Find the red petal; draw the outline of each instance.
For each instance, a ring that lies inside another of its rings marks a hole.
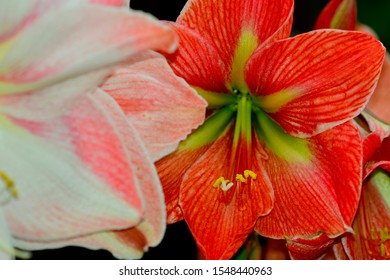
[[[229,79],[228,72],[215,48],[197,32],[185,26],[178,24],[174,24],[173,28],[179,36],[179,45],[177,51],[174,53],[166,56],[172,68],[177,75],[185,79],[190,85],[211,91],[220,92],[226,92],[226,81]]]
[[[315,25],[315,29],[330,28],[334,28],[346,30],[355,30],[356,20],[356,0],[331,0],[322,11],[317,20]]]
[[[364,172],[365,177],[369,175],[372,171],[379,167],[386,170],[390,173],[390,137],[386,137],[383,141],[381,145],[373,154],[367,163],[365,167],[365,174]],[[365,144],[367,144],[368,145],[369,144],[365,142]]]
[[[174,223],[183,219],[182,211],[178,205],[180,188],[184,176],[189,168],[193,165],[195,161],[207,151],[211,144],[207,144],[194,151],[179,150],[167,156],[156,162],[156,165],[165,196],[165,201],[167,213],[167,223]]]
[[[180,193],[180,205],[183,211],[184,217],[203,255],[208,259],[229,259],[236,252],[246,239],[249,233],[253,231],[256,219],[262,215],[268,214],[273,204],[273,192],[267,175],[261,163],[261,148],[258,142],[253,143],[253,171],[258,175],[256,180],[249,179],[248,184],[241,184],[236,182],[232,188],[225,192],[218,188],[213,188],[214,182],[220,177],[230,175],[231,168],[227,163],[229,162],[233,138],[232,127],[223,136],[219,138],[191,168],[187,171],[183,181]]]
[[[273,154],[269,152],[269,160],[263,162],[272,183],[275,194],[275,202],[273,210],[269,215],[259,218],[255,229],[259,234],[272,238],[282,239],[287,238],[306,238],[322,232],[331,237],[337,236],[349,229],[358,204],[361,184],[361,157],[362,149],[359,133],[352,123],[347,123],[308,139],[312,157],[309,162],[288,162],[279,158]]]
[[[261,1],[253,0],[235,0],[227,1],[199,0],[188,1],[177,21],[177,22],[197,31],[217,51],[224,64],[227,73],[231,72],[233,57],[241,35],[244,30],[248,30],[256,36],[260,45],[271,37],[276,38],[285,38],[289,36],[291,30],[292,22],[293,0],[265,0]]]
[[[300,136],[309,136],[317,134],[354,117],[360,112],[367,101],[377,82],[384,55],[384,49],[381,43],[368,34],[331,30],[322,30],[308,33],[274,43],[256,51],[248,62],[246,70],[246,81],[252,93],[262,97],[280,102],[274,94],[280,92],[286,92],[290,94],[284,102],[269,112],[270,116],[276,121],[290,134]]]
[[[363,143],[363,164],[365,164],[370,160],[382,143],[381,136],[376,133],[371,133],[364,138]]]
[[[330,247],[333,244],[334,240],[328,237],[326,234],[321,233],[314,236],[306,238],[295,238],[287,241],[287,247],[293,259],[317,259],[323,255]]]
[[[341,242],[337,242],[332,246],[333,252],[334,255],[337,260],[347,260],[349,259],[347,255]]]
[[[343,246],[350,259],[390,259],[390,238],[384,232],[389,230],[390,222],[390,210],[389,205],[387,205],[374,182],[369,179],[364,185],[363,188],[361,200],[354,224],[353,228],[355,232],[355,235],[348,235],[343,238]],[[386,178],[390,181],[390,176]]]

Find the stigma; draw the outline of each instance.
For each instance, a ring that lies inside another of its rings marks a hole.
[[[223,177],[220,177],[214,182],[213,187],[215,188],[219,188],[225,192],[228,191],[232,186],[233,188],[234,183],[229,180],[228,180]],[[246,184],[248,183],[248,179],[250,178],[253,180],[255,180],[257,178],[257,174],[251,170],[244,170],[244,174],[236,174],[235,179],[240,182]]]

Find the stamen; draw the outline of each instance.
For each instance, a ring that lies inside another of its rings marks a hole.
[[[14,183],[12,179],[8,177],[5,173],[0,171],[0,178],[4,181],[6,189],[7,189],[14,198],[18,198],[18,193],[14,185]]]
[[[214,188],[218,188],[221,184],[221,183],[225,181],[224,177],[220,177],[214,182],[213,186]]]
[[[224,191],[226,192],[228,190],[233,186],[233,182],[230,182],[230,180],[225,180],[224,177],[220,177],[214,182],[213,187],[216,188],[220,188]]]
[[[240,174],[236,174],[236,180],[238,180],[244,183],[247,183],[247,179],[242,176],[244,175]]]
[[[244,170],[244,176],[241,174],[237,174],[236,176],[236,180],[238,180],[244,183],[247,183],[248,178],[251,177],[253,181],[254,180],[257,178],[257,174],[251,170]]]
[[[245,170],[244,173],[245,178],[248,178],[250,176],[254,181],[257,177],[257,174],[254,172],[250,170]]]
[[[226,192],[228,190],[235,184],[229,180],[225,180],[224,177],[220,177],[214,182],[213,187],[216,188],[220,188],[224,191]],[[236,174],[236,179],[237,181],[241,181],[243,183],[247,183],[249,177],[253,179],[251,180],[255,180],[257,178],[257,174],[251,170],[244,170],[244,176],[241,174]]]

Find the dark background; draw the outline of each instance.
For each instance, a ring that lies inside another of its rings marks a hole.
[[[184,221],[173,225],[168,225],[164,239],[158,247],[152,248],[145,254],[143,259],[196,259],[196,245]],[[362,23],[369,25],[376,31],[384,45],[390,47],[390,0],[358,0],[358,20]],[[174,21],[179,14],[186,1],[187,0],[131,0],[131,8],[141,10],[152,14],[160,19]],[[294,31],[298,33],[312,30],[316,18],[328,1],[326,0],[295,0],[295,6],[294,23],[293,27]],[[102,250],[95,251],[74,247],[67,247],[61,249],[37,251],[33,252],[33,259],[114,259],[110,253]]]

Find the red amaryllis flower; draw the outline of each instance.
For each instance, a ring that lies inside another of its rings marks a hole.
[[[165,193],[169,223],[185,219],[202,253],[209,259],[230,258],[254,229],[263,236],[293,242],[292,250],[299,245],[337,236],[349,230],[358,204],[361,182],[361,144],[358,131],[349,121],[359,113],[375,87],[384,55],[384,47],[371,36],[357,32],[320,30],[288,38],[292,24],[293,1],[247,0],[218,1],[214,0],[194,0],[188,2],[174,26],[180,38],[179,50],[169,58],[171,67],[207,100],[209,109],[205,123],[186,139],[175,152],[156,163]]]

